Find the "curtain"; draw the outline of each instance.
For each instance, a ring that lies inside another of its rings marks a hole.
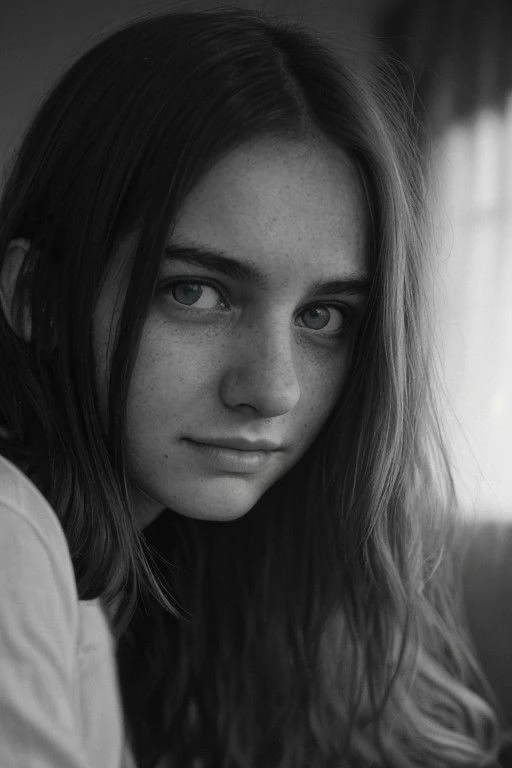
[[[418,117],[425,125],[432,144],[428,149],[436,226],[434,258],[439,288],[433,299],[442,372],[447,397],[446,420],[454,464],[454,474],[462,507],[469,515],[512,519],[512,0],[415,0],[397,4],[381,19],[378,34],[406,66],[399,69],[407,88],[414,82],[413,100]]]

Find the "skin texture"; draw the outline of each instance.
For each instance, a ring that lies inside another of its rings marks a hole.
[[[129,465],[140,524],[145,526],[166,507],[193,518],[229,520],[247,513],[270,486],[297,462],[317,435],[332,410],[346,378],[354,336],[364,314],[365,294],[315,292],[315,283],[367,276],[365,208],[356,172],[341,151],[325,143],[303,143],[270,139],[246,144],[221,160],[196,186],[180,210],[168,244],[213,249],[259,271],[262,282],[229,276],[212,267],[173,258],[163,260],[154,299],[145,325],[129,391],[127,420]],[[135,241],[133,236],[122,243],[96,308],[95,331],[100,389],[104,399],[108,366],[108,339],[119,289],[119,270],[128,260]],[[268,440],[279,449],[248,451],[230,444],[239,438],[248,441]]]

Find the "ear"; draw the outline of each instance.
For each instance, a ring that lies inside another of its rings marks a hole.
[[[15,239],[9,243],[0,272],[0,303],[7,322],[16,335],[26,342],[30,342],[31,334],[31,320],[28,307],[23,307],[21,313],[15,308],[15,289],[19,273],[30,248],[30,241],[23,239]]]

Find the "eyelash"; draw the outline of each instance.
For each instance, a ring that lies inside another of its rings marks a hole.
[[[177,307],[185,311],[194,310],[194,305],[187,305],[176,300],[172,295],[172,289],[179,285],[188,284],[196,284],[202,286],[206,286],[211,288],[219,294],[221,301],[227,307],[220,310],[221,311],[227,311],[227,309],[231,307],[231,303],[226,297],[226,292],[223,287],[222,287],[214,281],[201,278],[177,278],[164,282],[160,287],[160,291],[166,295],[169,295]],[[194,311],[217,311],[215,310],[196,310]]]
[[[163,283],[160,287],[160,291],[164,294],[169,296],[179,311],[213,312],[218,311],[225,312],[231,308],[231,302],[226,297],[226,290],[214,281],[194,277],[192,278],[174,278]],[[187,305],[179,301],[172,296],[172,291],[176,286],[188,283],[210,287],[218,293],[221,301],[225,306],[219,309],[194,309],[194,305]],[[341,328],[336,331],[324,331],[321,329],[312,329],[305,326],[298,326],[324,337],[339,338],[345,335],[348,331],[353,320],[354,312],[351,308],[344,304],[333,302],[319,302],[306,305],[298,314],[298,318],[307,311],[320,307],[333,308],[340,312],[343,318],[343,322]]]

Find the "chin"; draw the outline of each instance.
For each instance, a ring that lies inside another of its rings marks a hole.
[[[239,519],[248,513],[254,505],[248,506],[235,506],[231,503],[221,506],[203,505],[200,507],[190,505],[182,506],[178,504],[174,504],[172,509],[178,514],[191,519],[214,521],[229,521]]]
[[[252,509],[264,493],[247,492],[247,487],[238,489],[230,484],[227,492],[215,493],[215,489],[210,489],[209,494],[205,488],[205,493],[200,495],[184,494],[181,498],[175,497],[170,505],[175,512],[186,517],[200,520],[223,521],[235,520],[244,516]]]

